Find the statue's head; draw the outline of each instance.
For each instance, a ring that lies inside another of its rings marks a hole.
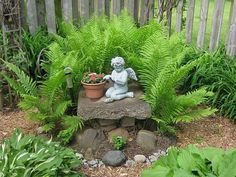
[[[116,72],[120,72],[124,70],[124,66],[125,62],[123,58],[121,57],[114,57],[116,58],[112,58],[111,62],[111,66],[113,67]]]

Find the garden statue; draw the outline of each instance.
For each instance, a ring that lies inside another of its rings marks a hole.
[[[111,65],[114,69],[111,75],[108,75],[104,76],[104,79],[110,81],[108,80],[113,81],[114,85],[107,90],[105,96],[106,94],[107,99],[104,101],[108,103],[116,100],[120,100],[124,98],[130,98],[134,97],[134,93],[132,92],[128,92],[128,78],[130,78],[136,80],[137,80],[137,78],[133,69],[131,68],[124,69],[125,60],[121,57],[116,57],[111,60]]]

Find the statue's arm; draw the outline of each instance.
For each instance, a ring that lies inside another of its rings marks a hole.
[[[111,75],[106,75],[102,78],[105,80],[111,80]]]

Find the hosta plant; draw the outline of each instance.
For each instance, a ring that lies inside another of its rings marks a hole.
[[[78,168],[81,164],[81,160],[76,157],[75,152],[71,149],[62,147],[59,143],[54,142],[37,137],[28,135],[24,135],[20,130],[16,130],[11,137],[3,142],[0,147],[0,176],[3,177],[14,177],[56,177],[54,176],[63,177],[65,176],[70,177],[80,177],[83,175],[74,169]]]
[[[223,149],[211,147],[207,147],[202,149],[200,149],[193,145],[189,145],[188,147],[183,149],[179,149],[174,147],[168,150],[167,156],[162,157],[157,161],[153,164],[151,168],[146,170],[142,173],[142,177],[232,177],[236,176],[236,149],[226,150],[225,152]]]

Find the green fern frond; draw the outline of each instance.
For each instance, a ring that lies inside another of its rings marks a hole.
[[[192,122],[190,121],[201,119],[209,116],[213,114],[218,110],[216,109],[207,108],[205,109],[200,109],[192,110],[183,115],[178,116],[174,118],[174,122],[176,122],[176,123],[181,121],[184,122]]]
[[[45,121],[46,121],[48,116],[40,112],[37,112],[37,110],[32,110],[34,111],[27,112],[26,117],[30,120],[37,121],[35,122],[45,123]]]
[[[52,131],[55,127],[55,123],[53,122],[49,122],[51,123],[47,123],[42,126],[43,131],[48,132]]]
[[[54,99],[55,101],[56,93],[57,95],[59,89],[64,82],[65,80],[65,76],[63,72],[64,71],[61,71],[56,74],[50,77],[48,80],[44,81],[40,88],[40,89],[42,96],[43,97],[44,97],[48,100],[49,100],[50,106],[53,102]]]
[[[23,99],[20,101],[18,105],[21,109],[26,110],[30,110],[38,107],[40,103],[40,101],[38,97],[33,96],[24,94],[23,96],[22,94]]]
[[[56,107],[52,115],[54,117],[59,117],[65,114],[66,109],[70,106],[71,106],[71,101],[63,101],[59,102],[59,104],[55,103],[55,107]]]
[[[76,116],[66,116],[64,117],[63,118],[63,125],[65,128],[65,129],[59,132],[58,137],[59,138],[65,143],[68,143],[72,138],[74,134],[77,130],[82,129],[83,125],[84,125],[82,119],[80,117]]]
[[[37,92],[36,82],[34,81],[15,65],[11,63],[4,61],[3,61],[5,66],[17,76],[19,80],[18,81],[21,86],[14,87],[16,86],[16,83],[9,79],[9,77],[5,76],[4,76],[16,90],[17,92],[18,90],[19,94],[29,94],[34,96],[38,93]]]
[[[191,107],[196,106],[200,104],[205,102],[207,98],[211,97],[212,95],[213,97],[213,92],[210,92],[205,89],[206,88],[202,88],[197,90],[196,90],[192,92],[188,92],[187,94],[178,96],[176,100],[176,102],[178,102],[181,106],[186,107]]]

